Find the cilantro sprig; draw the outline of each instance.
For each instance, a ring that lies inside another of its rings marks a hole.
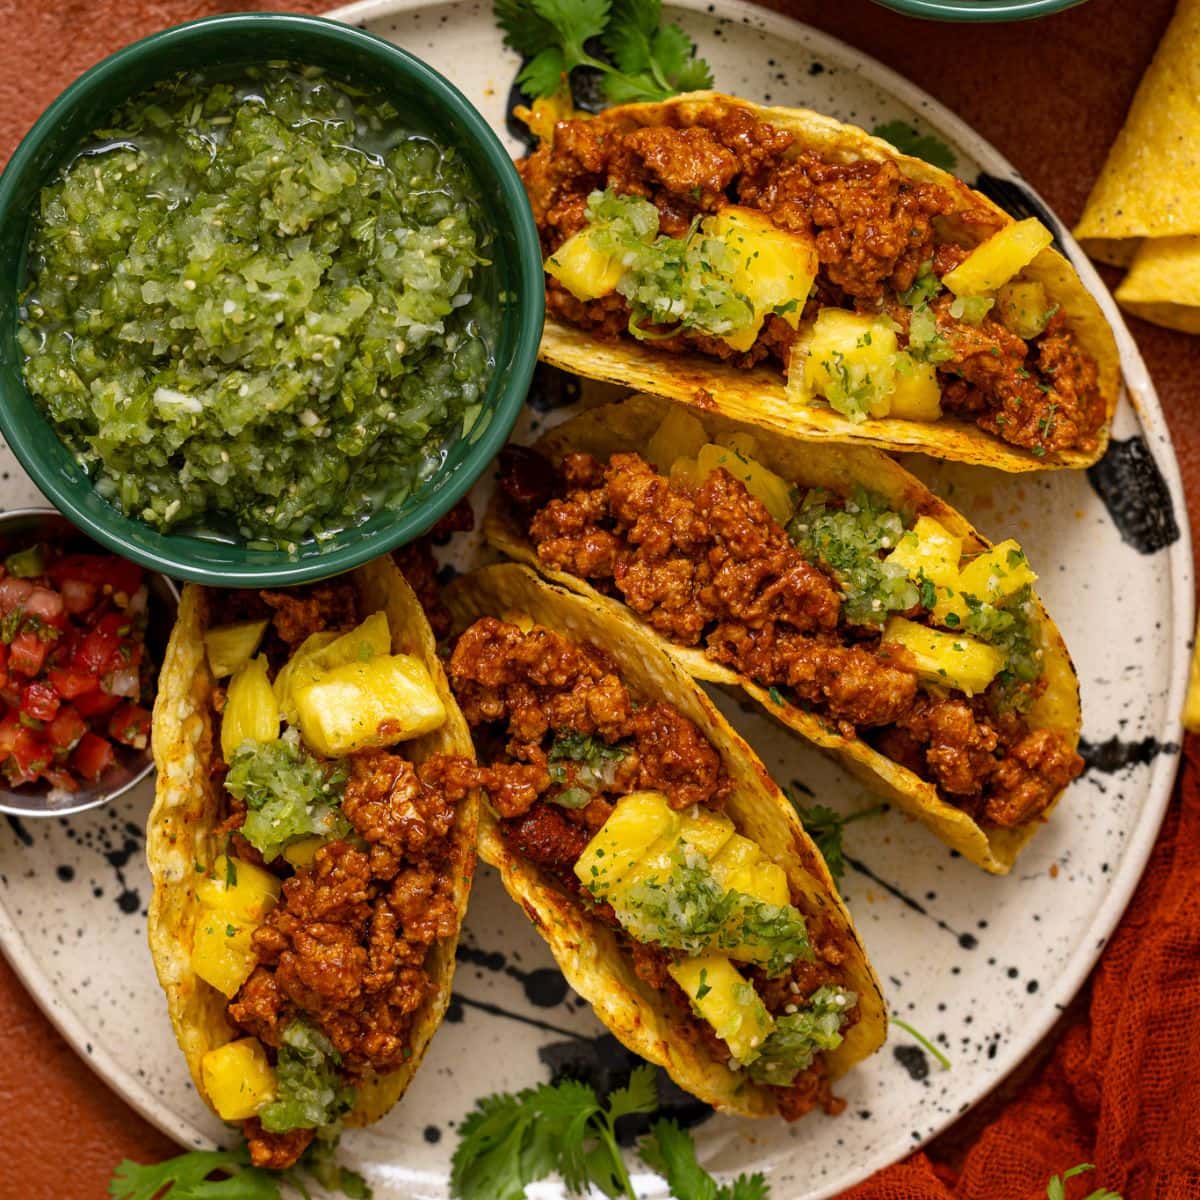
[[[957,165],[957,158],[954,152],[944,141],[932,134],[922,134],[914,125],[902,120],[896,120],[876,125],[872,131],[873,135],[887,141],[902,153],[922,159],[939,168],[950,171]]]
[[[1064,1171],[1061,1177],[1057,1175],[1051,1177],[1047,1186],[1047,1194],[1048,1200],[1065,1200],[1066,1195],[1065,1186],[1066,1181],[1078,1175],[1095,1169],[1094,1165],[1089,1163],[1082,1163],[1068,1170]],[[1084,1200],[1122,1200],[1121,1195],[1101,1187],[1089,1194]]]
[[[451,1193],[457,1200],[523,1200],[530,1184],[558,1173],[568,1195],[582,1196],[592,1187],[613,1199],[637,1200],[617,1137],[616,1124],[622,1117],[656,1112],[658,1099],[653,1067],[642,1065],[632,1072],[627,1086],[613,1090],[603,1102],[589,1085],[571,1079],[481,1099],[459,1128],[460,1140],[452,1158]],[[699,1165],[691,1136],[670,1119],[659,1118],[638,1148],[643,1161],[666,1178],[671,1194],[681,1200],[767,1200],[768,1192],[761,1176],[739,1176],[731,1185],[720,1185]]]
[[[144,1165],[124,1159],[117,1167],[107,1189],[110,1200],[281,1200],[283,1184],[287,1184],[307,1200],[311,1195],[305,1184],[306,1179],[314,1180],[327,1190],[339,1191],[350,1200],[370,1200],[373,1192],[360,1175],[337,1164],[334,1158],[335,1143],[318,1138],[295,1168],[282,1172],[251,1167],[247,1148],[243,1146],[229,1151],[191,1151],[161,1163]]]
[[[599,72],[605,97],[610,103],[661,100],[682,92],[711,87],[711,67],[696,55],[695,43],[678,25],[662,25],[661,0],[494,0],[494,14],[508,45],[528,60],[517,80],[523,92],[532,99],[559,94],[568,88],[571,72],[582,66]]]
[[[792,794],[790,797],[802,824],[824,858],[835,883],[840,884],[845,872],[846,864],[844,854],[844,832],[845,826],[859,820],[879,814],[887,810],[887,805],[881,803],[845,816],[820,803],[806,807]]]

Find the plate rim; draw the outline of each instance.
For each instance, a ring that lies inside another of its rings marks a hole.
[[[1065,253],[1100,306],[1116,337],[1125,388],[1172,501],[1180,538],[1167,548],[1173,639],[1185,653],[1171,654],[1172,669],[1164,700],[1168,720],[1158,733],[1163,742],[1182,745],[1182,714],[1195,621],[1194,566],[1188,516],[1178,459],[1158,396],[1140,351],[1106,284],[1052,208],[1003,154],[942,102],[866,52],[805,22],[743,0],[667,0],[669,5],[717,20],[746,24],[842,61],[851,60],[865,68],[868,78],[960,144],[988,171],[1015,180],[1056,219]],[[841,1177],[821,1184],[807,1200],[825,1200],[921,1148],[972,1109],[1011,1073],[1054,1026],[1064,1008],[1081,990],[1127,908],[1142,877],[1170,802],[1181,751],[1153,761],[1141,813],[1103,899],[1076,940],[1076,948],[1043,995],[1036,1017],[996,1057],[966,1108],[935,1116],[919,1141],[906,1136],[884,1141],[880,1149],[857,1160]],[[215,1144],[94,1043],[73,1008],[64,1004],[31,952],[6,904],[0,899],[0,950],[34,1002],[80,1058],[146,1121],[185,1148],[210,1148]],[[321,13],[324,17],[357,25],[448,3],[452,0],[359,0]]]

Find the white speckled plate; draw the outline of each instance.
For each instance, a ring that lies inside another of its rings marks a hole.
[[[816,1114],[793,1127],[712,1117],[677,1095],[679,1116],[694,1124],[702,1158],[714,1171],[766,1171],[777,1200],[826,1197],[920,1145],[981,1098],[1033,1047],[1081,985],[1131,895],[1157,831],[1175,773],[1193,602],[1190,545],[1177,468],[1157,400],[1133,342],[1091,268],[1054,219],[1045,214],[1117,328],[1129,396],[1119,411],[1107,460],[1088,474],[1008,475],[915,459],[911,465],[993,537],[1017,535],[1042,575],[1042,591],[1080,666],[1088,770],[1007,878],[988,878],[896,813],[851,826],[845,891],[896,1015],[933,1037],[953,1061],[944,1072],[897,1026],[887,1047],[842,1083],[848,1110],[836,1120]],[[134,1107],[185,1145],[202,1145],[227,1135],[194,1094],[173,1042],[143,936],[148,884],[140,833],[151,795],[146,786],[113,808],[66,820],[0,826],[0,943],[32,991],[66,1036]],[[444,1196],[455,1125],[483,1093],[532,1084],[569,1061],[604,1078],[629,1067],[623,1053],[565,987],[542,944],[486,871],[473,896],[451,1013],[405,1101],[378,1126],[345,1137],[345,1157],[367,1174],[381,1200]],[[1011,207],[1042,212],[1039,201],[998,154],[934,101],[875,62],[820,33],[733,0],[691,0],[669,6],[712,62],[719,87],[760,100],[811,106],[866,126],[901,117],[940,134],[958,153],[958,171]],[[501,131],[518,60],[502,46],[487,4],[369,0],[336,13],[407,47],[445,72]],[[861,788],[768,719],[725,705],[780,780],[844,809],[861,802]],[[11,507],[37,498],[5,448],[0,450],[0,502]],[[538,395],[517,433],[526,436],[564,410]],[[476,542],[462,537],[449,553],[460,566],[479,553]],[[647,1196],[662,1196],[662,1183],[644,1172],[636,1181]]]

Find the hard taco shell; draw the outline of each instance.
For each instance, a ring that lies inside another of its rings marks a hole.
[[[942,799],[936,787],[858,739],[848,739],[818,715],[772,697],[768,690],[707,657],[701,648],[679,646],[647,629],[625,605],[596,591],[587,581],[546,566],[498,491],[484,521],[484,536],[501,551],[613,611],[614,619],[643,630],[695,678],[741,688],[775,718],[835,756],[859,779],[929,826],[945,843],[982,868],[1000,875],[1010,870],[1022,846],[1036,833],[1039,820],[1013,829],[984,828],[963,810]],[[857,484],[882,497],[891,507],[913,518],[930,516],[963,541],[964,553],[982,552],[990,545],[966,520],[888,456],[870,448],[833,445],[774,435],[758,437],[757,461],[802,489],[817,487],[847,495]],[[623,402],[592,409],[560,425],[539,439],[534,448],[555,462],[573,450],[590,453],[603,461],[615,453],[643,450],[671,405],[650,396],[634,396]],[[1035,596],[1039,612],[1046,688],[1027,714],[1031,727],[1060,731],[1074,747],[1079,740],[1080,715],[1078,678],[1061,635]],[[747,430],[747,426],[718,413],[692,409],[712,439]]]
[[[194,931],[201,912],[194,888],[223,849],[213,831],[221,819],[221,800],[208,771],[213,749],[211,696],[215,682],[207,664],[203,636],[209,620],[209,593],[190,583],[185,589],[160,674],[153,718],[153,747],[158,776],[155,801],[147,825],[147,854],[154,890],[148,916],[148,936],[157,974],[166,995],[169,1016],[198,1092],[205,1096],[200,1066],[205,1053],[238,1037],[225,1017],[227,998],[193,973],[190,961]],[[363,613],[386,612],[392,633],[393,651],[417,655],[429,671],[448,715],[445,723],[434,732],[402,744],[402,753],[418,763],[436,752],[474,757],[469,732],[445,679],[431,631],[418,600],[390,559],[382,558],[357,569],[352,575]],[[404,1093],[450,1000],[457,938],[435,944],[425,965],[436,986],[413,1025],[411,1058],[395,1071],[368,1079],[357,1086],[355,1106],[345,1120],[352,1125],[366,1125],[382,1117]],[[478,802],[470,796],[457,809],[453,838],[460,873],[453,889],[460,924],[465,911],[473,872]]]
[[[786,871],[794,893],[801,892],[812,912],[820,912],[844,932],[850,955],[847,969],[850,987],[857,993],[861,1016],[838,1049],[824,1055],[834,1078],[880,1047],[886,1036],[886,1011],[879,986],[822,856],[803,829],[794,810],[747,743],[732,728],[688,674],[664,652],[657,640],[606,604],[545,583],[528,569],[511,563],[482,568],[454,582],[444,595],[459,630],[484,615],[523,614],[568,638],[600,647],[616,661],[624,682],[637,694],[664,700],[696,724],[717,751],[735,787],[725,809],[739,832],[753,840]],[[484,805],[480,815],[479,855],[498,870],[506,889],[544,937],[571,987],[593,1007],[598,1018],[633,1052],[667,1070],[679,1086],[719,1110],[747,1116],[768,1116],[776,1111],[772,1089],[754,1083],[710,1057],[704,1049],[681,1036],[661,996],[637,977],[611,929],[542,878],[536,868],[514,856],[498,832],[496,819]]]

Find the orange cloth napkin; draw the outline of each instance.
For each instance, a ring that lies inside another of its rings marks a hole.
[[[1091,979],[1088,1018],[1065,1030],[1046,1065],[978,1139],[956,1172],[921,1153],[882,1171],[844,1195],[841,1200],[1045,1200],[1048,1178],[1084,1161],[1097,1167],[1067,1183],[1067,1200],[1079,1200],[1103,1185],[1128,1200],[1196,1200],[1200,1195],[1200,735],[1186,739],[1181,779],[1153,855],[1133,900]]]

